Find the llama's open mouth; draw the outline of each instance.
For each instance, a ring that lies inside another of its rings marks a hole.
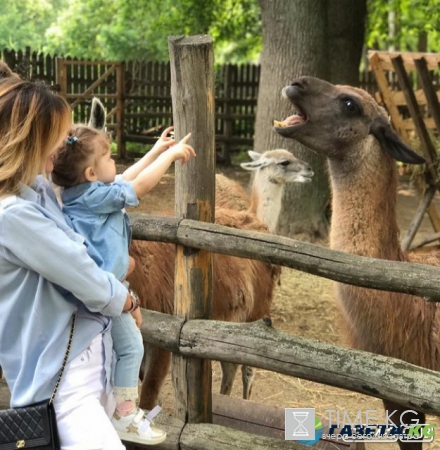
[[[306,114],[302,111],[296,106],[296,114],[292,115],[281,121],[274,120],[273,122],[274,128],[278,133],[283,134],[284,130],[290,129],[293,127],[297,127],[306,123],[308,118],[307,118]]]

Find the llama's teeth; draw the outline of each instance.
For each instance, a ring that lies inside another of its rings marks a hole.
[[[282,122],[275,120],[274,119],[273,124],[274,126],[279,128],[281,127],[285,127],[286,125]]]

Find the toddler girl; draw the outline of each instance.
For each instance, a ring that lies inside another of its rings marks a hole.
[[[101,268],[113,273],[119,280],[124,280],[134,270],[134,260],[127,254],[131,236],[128,217],[124,210],[125,206],[137,206],[139,198],[155,187],[173,162],[180,159],[185,164],[191,156],[196,156],[194,149],[186,143],[190,138],[190,133],[178,143],[168,136],[173,127],[166,129],[152,149],[139,161],[117,176],[115,162],[111,156],[110,141],[104,132],[85,125],[75,125],[71,129],[67,138],[56,156],[52,178],[55,184],[62,187],[61,196],[64,205],[63,210],[67,221],[75,231],[85,237],[85,243],[89,254]],[[137,302],[129,313],[113,318],[112,334],[115,352],[117,357],[114,375],[114,393],[117,405],[112,422],[122,440],[150,444],[162,443],[166,436],[165,432],[149,425],[156,409],[146,417],[141,409],[137,408],[139,371],[143,356],[143,343],[139,328],[141,324],[141,315]]]

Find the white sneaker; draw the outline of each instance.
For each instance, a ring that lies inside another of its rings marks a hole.
[[[158,405],[146,415],[142,409],[138,409],[135,413],[122,417],[116,412],[115,412],[111,421],[121,440],[125,441],[138,443],[146,445],[156,445],[162,443],[166,438],[166,432],[152,425],[152,419],[162,410]]]

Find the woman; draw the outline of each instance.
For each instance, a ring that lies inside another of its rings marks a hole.
[[[50,398],[59,373],[70,333],[72,314],[76,311],[76,323],[70,357],[54,402],[62,450],[118,450],[124,449],[104,409],[105,395],[109,390],[112,341],[109,332],[110,317],[132,309],[132,301],[125,287],[111,274],[100,269],[87,254],[83,239],[66,225],[52,188],[42,173],[52,172],[55,152],[67,135],[71,122],[71,112],[67,102],[43,85],[22,80],[3,71],[0,80],[0,363],[11,392],[11,407],[19,407]]]

